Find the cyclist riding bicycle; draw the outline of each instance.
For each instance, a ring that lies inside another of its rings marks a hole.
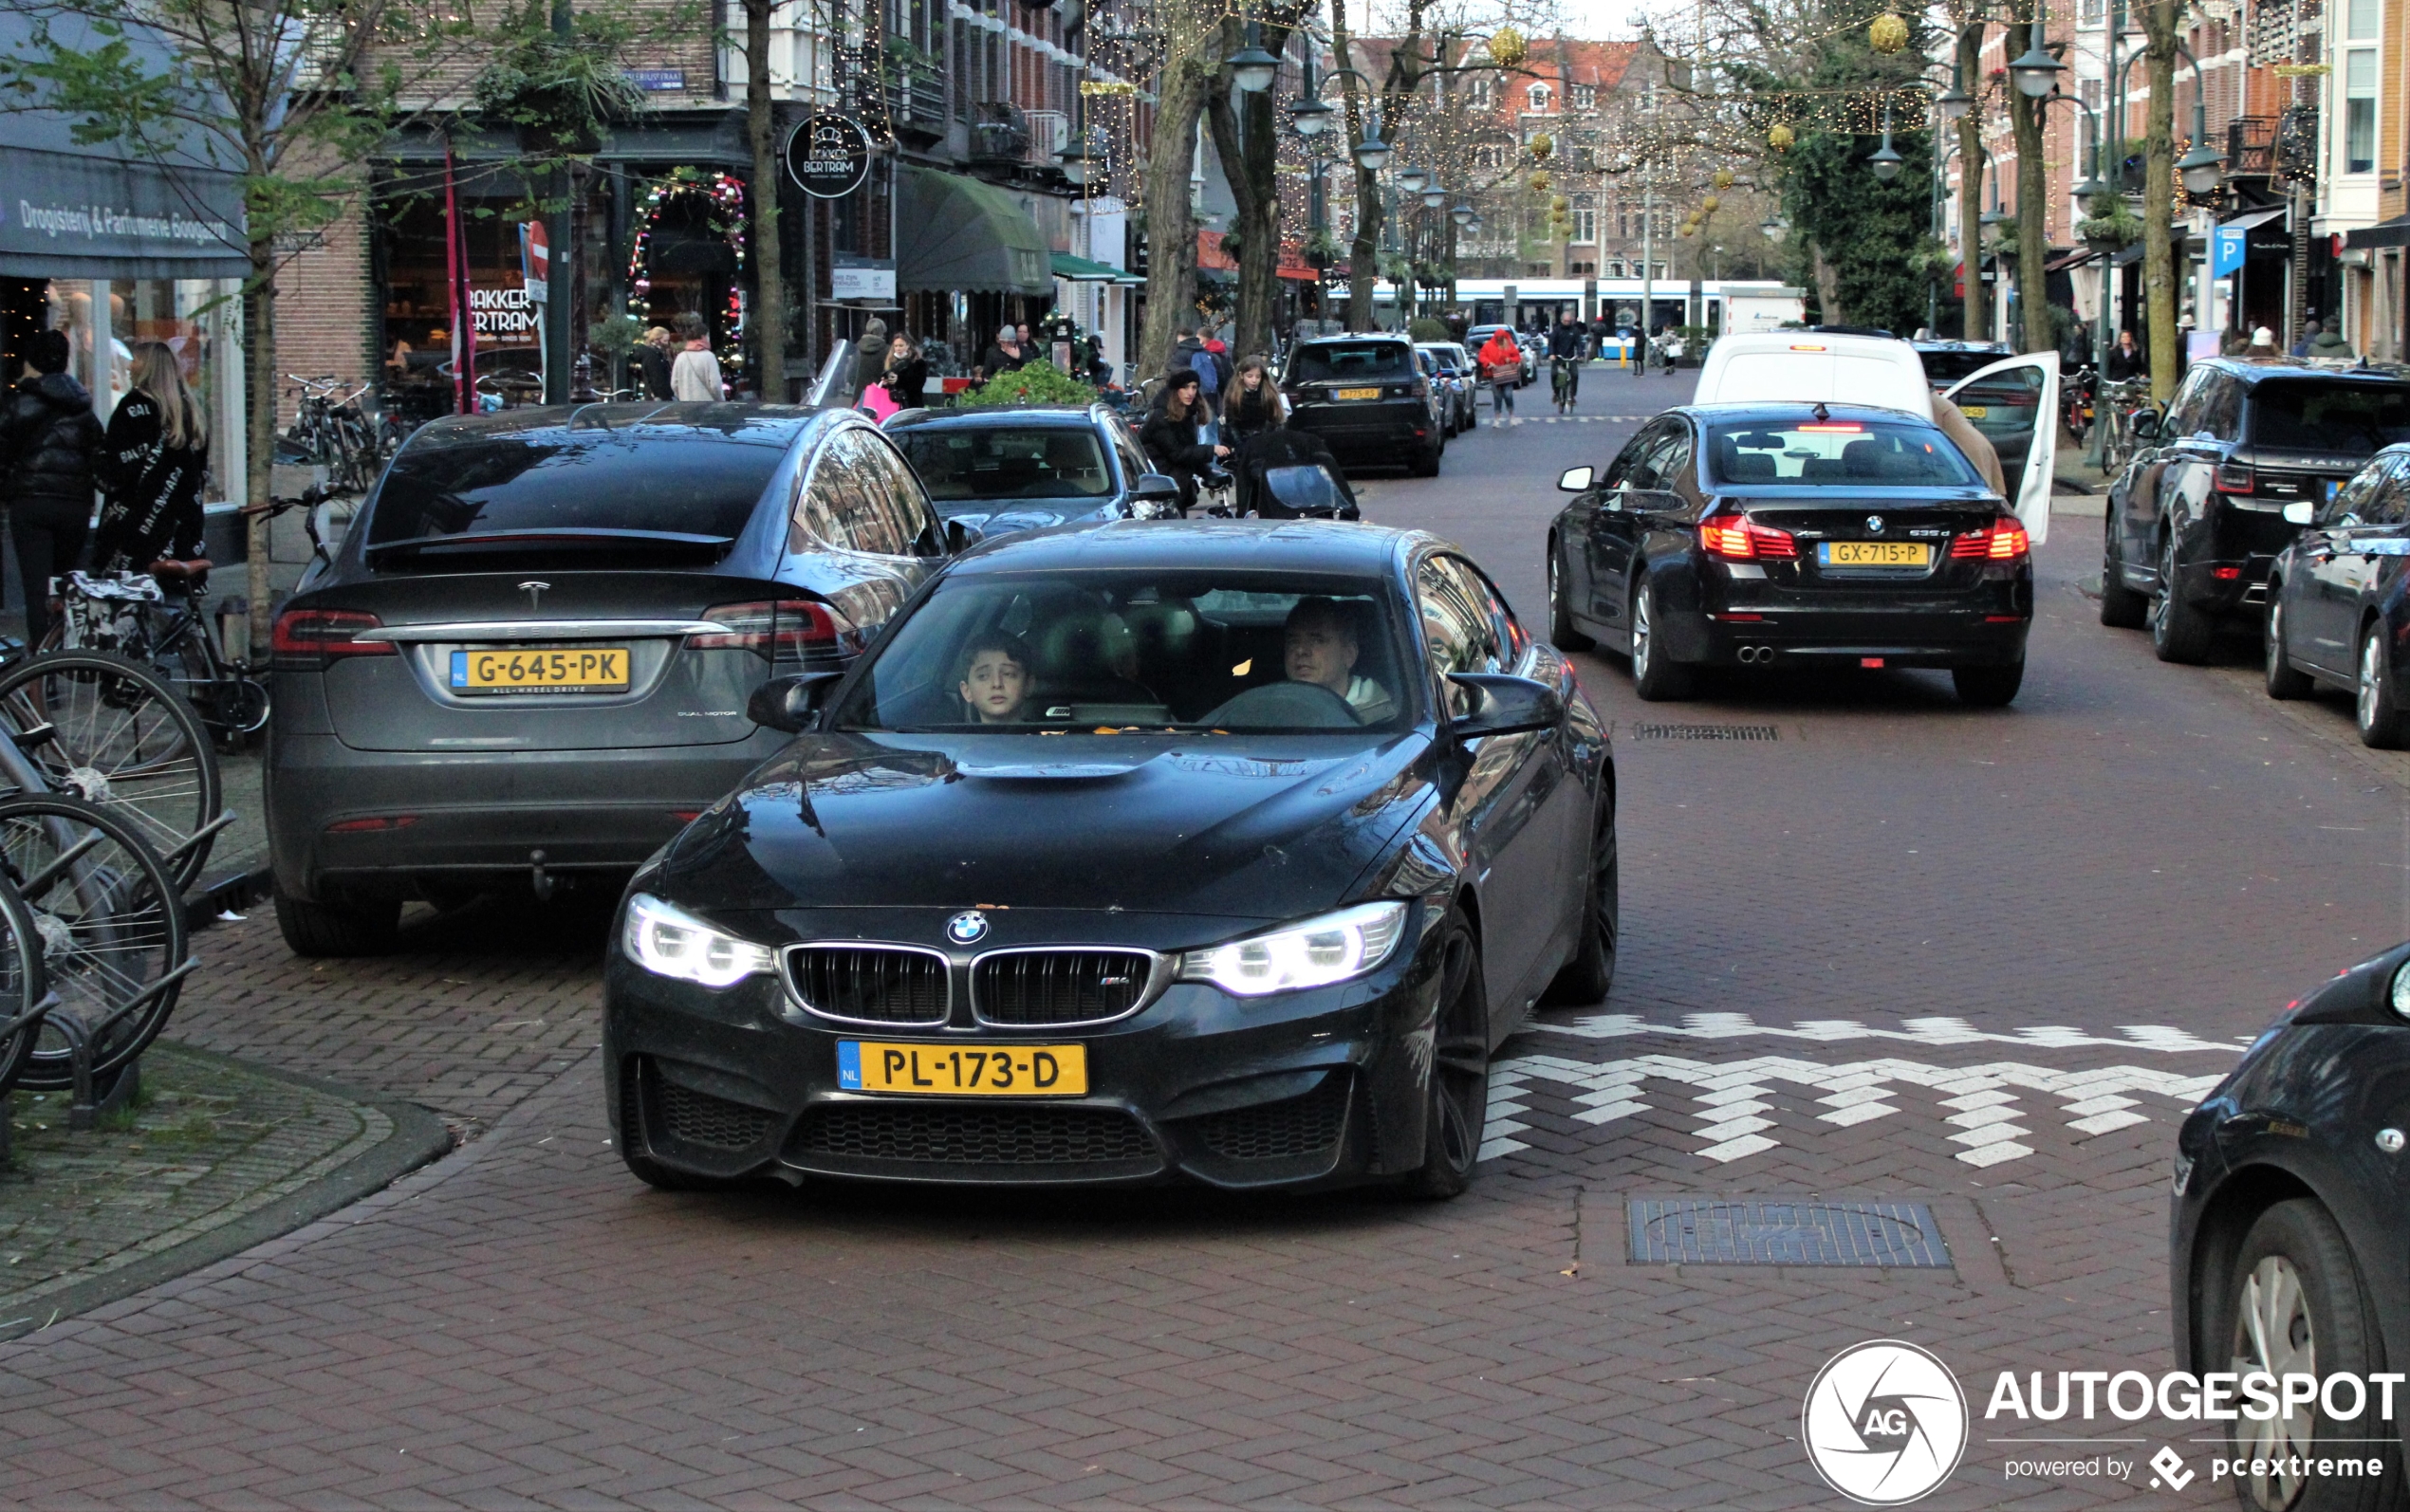
[[[1578,396],[1579,366],[1583,354],[1583,333],[1567,314],[1561,312],[1558,322],[1549,334],[1548,346],[1551,360],[1552,390],[1557,406],[1561,413],[1571,411]]]

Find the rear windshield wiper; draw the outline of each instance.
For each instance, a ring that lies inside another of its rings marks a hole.
[[[641,544],[668,544],[718,549],[732,545],[735,537],[639,529],[593,527],[589,528],[531,528],[429,535],[369,544],[364,551],[368,555],[447,546],[539,544],[547,543]]]

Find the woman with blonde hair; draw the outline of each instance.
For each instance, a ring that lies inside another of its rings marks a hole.
[[[94,552],[95,569],[103,572],[144,572],[160,563],[175,563],[176,577],[206,567],[202,545],[204,517],[200,493],[207,464],[208,439],[204,413],[185,383],[175,351],[163,342],[145,341],[134,348],[130,391],[111,417],[96,468],[104,495]]]
[[[1286,416],[1284,401],[1276,384],[1270,378],[1268,358],[1253,354],[1240,360],[1222,404],[1222,435],[1234,445],[1284,425]]]

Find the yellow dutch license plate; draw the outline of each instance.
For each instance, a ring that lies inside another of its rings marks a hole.
[[[1088,1087],[1084,1045],[1029,1045],[993,1042],[973,1045],[842,1041],[838,1044],[839,1083],[842,1090],[924,1096],[1063,1097],[1085,1095]]]
[[[1336,397],[1341,400],[1363,400],[1378,399],[1382,392],[1377,387],[1341,389],[1336,392]]]
[[[569,649],[510,649],[453,651],[449,682],[454,693],[474,694],[523,692],[565,693],[626,691],[630,685],[630,655],[627,648],[591,647]]]
[[[1819,560],[1821,564],[1838,567],[1923,567],[1929,565],[1932,548],[1928,544],[1899,542],[1829,542],[1819,544]]]
[[[1970,419],[1981,419],[1988,418],[1989,407],[1984,405],[1962,405],[1960,408],[1961,414]]]

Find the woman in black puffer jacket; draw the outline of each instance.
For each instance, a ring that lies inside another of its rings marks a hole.
[[[1232,451],[1227,445],[1202,443],[1198,438],[1198,426],[1211,421],[1211,412],[1201,403],[1199,376],[1193,370],[1178,367],[1167,374],[1164,384],[1140,433],[1140,444],[1157,469],[1180,483],[1182,515],[1194,506],[1200,476]]]
[[[48,586],[50,579],[76,566],[88,527],[95,491],[95,456],[102,433],[88,391],[65,372],[70,349],[65,332],[46,330],[35,334],[27,359],[32,371],[11,390],[0,411],[0,469],[20,570],[28,644],[38,647],[48,628]]]
[[[97,470],[106,491],[95,543],[94,569],[103,573],[140,573],[164,561],[178,564],[172,572],[189,581],[203,559],[204,512],[199,498],[207,461],[207,433],[202,412],[184,382],[174,350],[159,342],[142,342],[135,348],[131,388],[109,421]]]

